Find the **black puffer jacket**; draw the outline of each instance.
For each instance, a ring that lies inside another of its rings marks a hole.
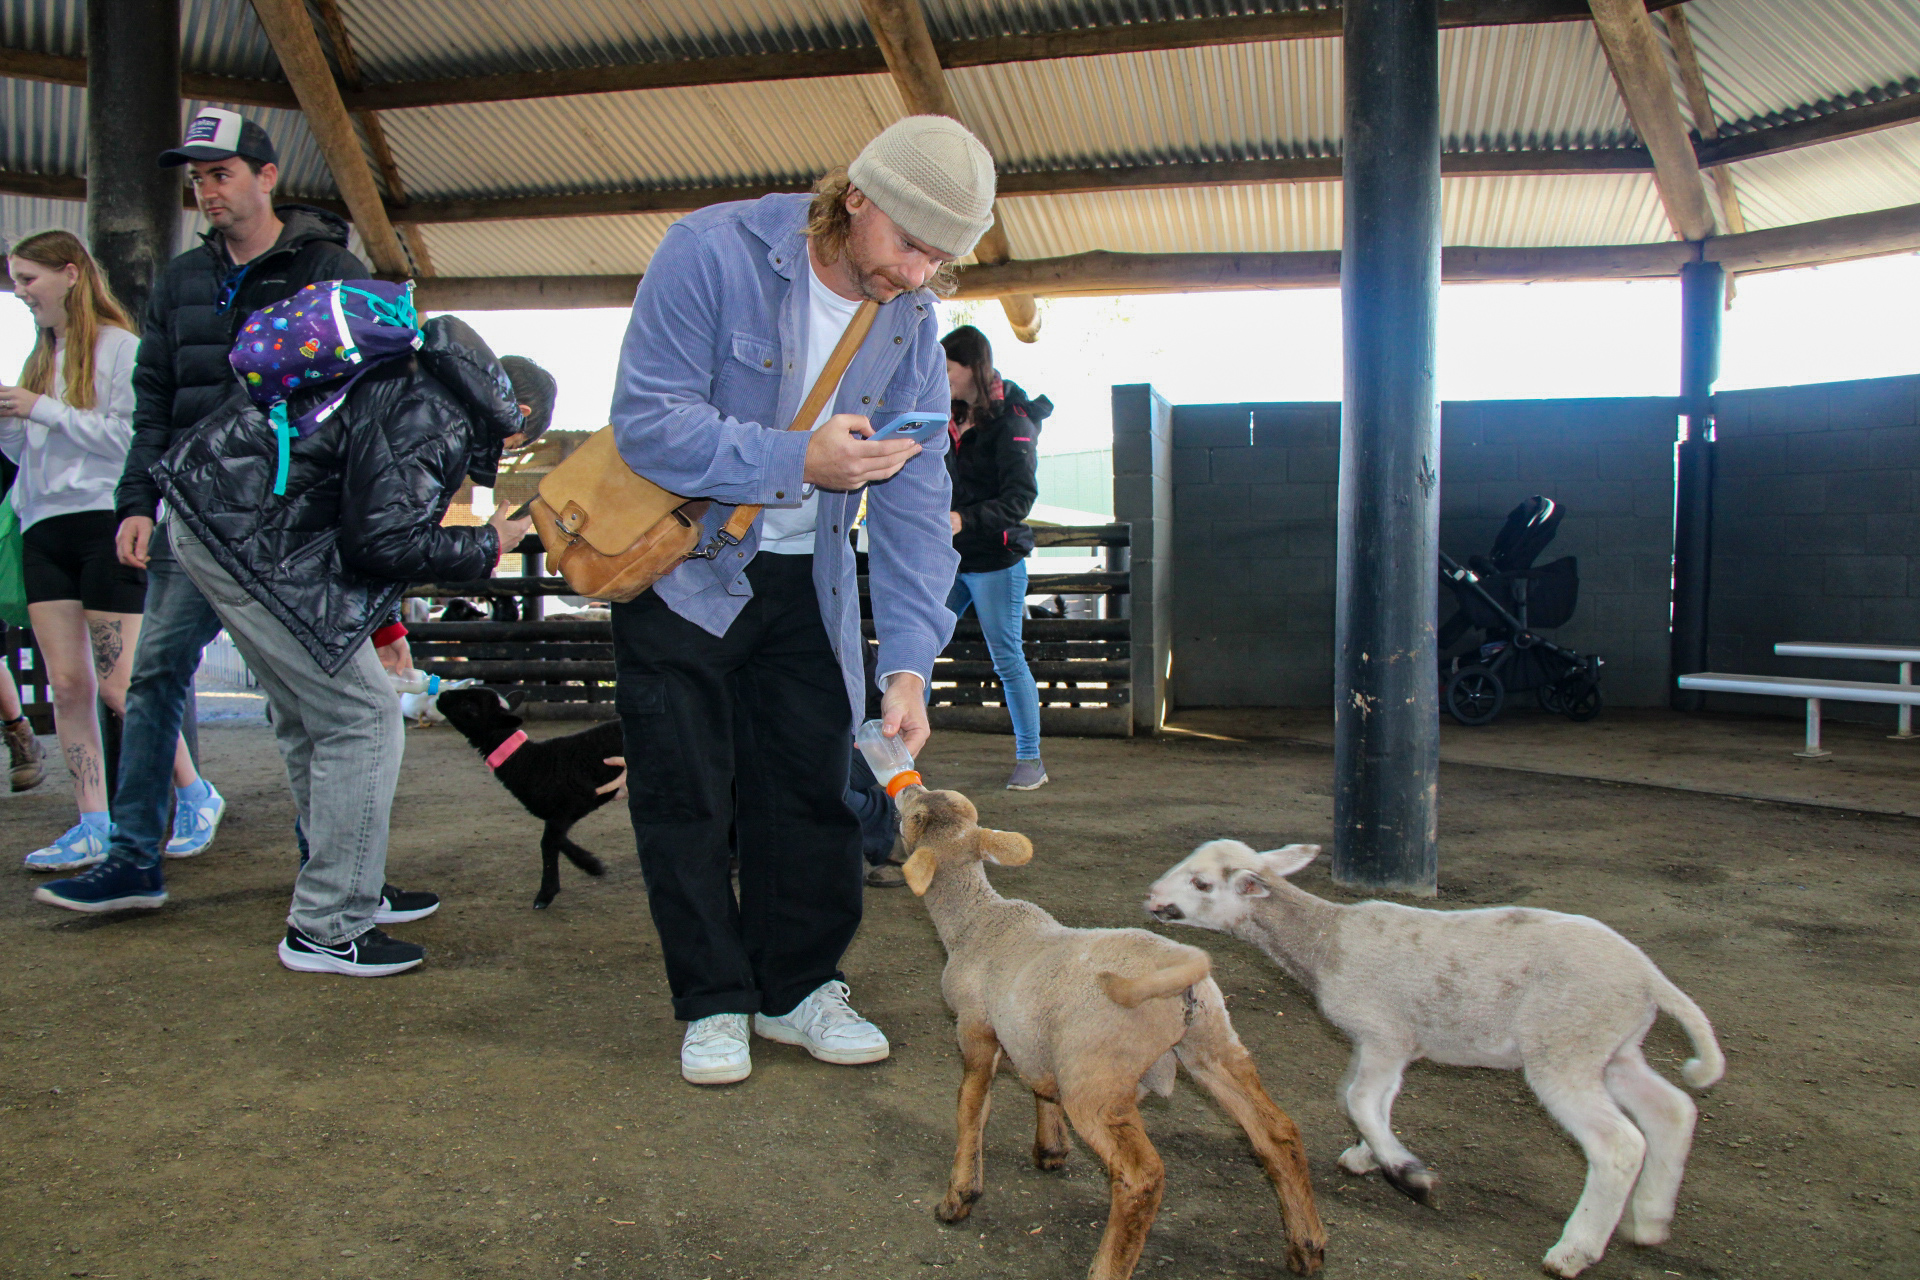
[[[961,558],[959,573],[995,572],[1009,567],[1033,550],[1033,532],[1024,522],[1038,496],[1037,449],[1041,422],[1053,412],[1053,405],[1045,396],[1030,400],[1018,385],[1003,382],[1005,398],[992,402],[988,420],[964,432],[946,457],[952,484],[952,509],[961,516],[961,528],[952,541]]]
[[[152,472],[169,505],[235,580],[291,630],[326,671],[334,673],[390,613],[407,585],[436,580],[473,580],[490,575],[498,558],[498,537],[492,526],[442,528],[440,522],[464,478],[492,486],[503,441],[522,426],[508,378],[482,339],[460,320],[440,316],[424,324],[422,347],[415,356],[394,359],[363,377],[340,410],[292,442],[285,494],[273,494],[278,444],[268,419],[237,386],[225,404],[178,440]],[[294,397],[288,409],[295,420],[325,397],[325,389]]]
[[[176,434],[201,421],[222,404],[236,383],[227,357],[240,329],[252,312],[288,297],[309,284],[326,280],[367,278],[368,270],[347,248],[349,227],[339,216],[310,206],[290,204],[275,209],[285,226],[271,250],[236,268],[218,231],[207,232],[201,245],[171,260],[155,280],[143,329],[134,378],[136,395],[132,443],[116,495],[117,516],[154,516],[160,495],[148,471],[169,448]],[[227,306],[220,306],[224,287],[233,273],[243,273]]]

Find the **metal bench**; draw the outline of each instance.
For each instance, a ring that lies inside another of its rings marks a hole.
[[[1920,647],[1876,644],[1798,641],[1775,644],[1774,650],[1777,655],[1862,661],[1880,661],[1893,662],[1899,664],[1899,684],[1906,685],[1912,684],[1912,666],[1920,657]],[[1912,731],[1912,704],[1903,703],[1899,706],[1897,732],[1889,737],[1899,740],[1911,740],[1916,736]]]
[[[1705,672],[1678,676],[1680,688],[1700,691],[1750,694],[1806,699],[1806,748],[1794,755],[1804,758],[1820,758],[1832,754],[1821,747],[1821,702],[1831,700],[1884,704],[1908,707],[1920,702],[1920,686],[1809,678]]]

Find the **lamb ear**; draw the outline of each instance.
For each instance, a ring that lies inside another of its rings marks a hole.
[[[1033,847],[1029,839],[1021,833],[979,828],[976,838],[976,846],[982,859],[1004,866],[1018,866],[1028,863],[1033,855]]]
[[[526,693],[525,688],[515,688],[505,696],[504,701],[508,710],[517,710],[525,699]]]
[[[1256,873],[1245,869],[1233,872],[1229,882],[1236,895],[1249,898],[1262,898],[1271,896],[1271,890],[1268,884]]]
[[[1282,878],[1293,875],[1310,864],[1321,853],[1321,846],[1314,844],[1290,844],[1279,849],[1257,853],[1264,874]]]
[[[916,896],[924,896],[936,871],[936,859],[924,846],[914,851],[903,866],[902,871],[908,886]]]

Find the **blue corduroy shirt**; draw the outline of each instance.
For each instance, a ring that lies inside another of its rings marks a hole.
[[[636,471],[677,494],[714,500],[704,524],[708,543],[738,504],[799,505],[809,433],[786,431],[810,388],[803,385],[809,287],[805,226],[810,196],[770,195],[755,201],[714,205],[683,218],[668,230],[641,280],[623,346],[610,417],[621,454]],[[944,604],[959,562],[951,543],[944,433],[888,480],[867,488],[870,586],[879,645],[878,672],[913,671],[930,687],[934,659],[950,640],[956,619]],[[832,412],[866,415],[878,425],[903,412],[947,413],[951,401],[935,297],[918,290],[885,303],[841,383]],[[863,492],[819,491],[813,575],[822,616],[845,680],[856,724],[864,716],[865,694],[855,562],[848,534]],[[759,549],[760,520],[740,543],[711,560],[688,560],[654,587],[674,612],[717,636],[724,634],[752,594],[744,569]]]

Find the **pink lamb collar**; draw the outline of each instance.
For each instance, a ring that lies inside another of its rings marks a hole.
[[[500,767],[522,746],[528,742],[528,735],[522,730],[516,730],[487,757],[486,761],[490,768],[496,770]]]

